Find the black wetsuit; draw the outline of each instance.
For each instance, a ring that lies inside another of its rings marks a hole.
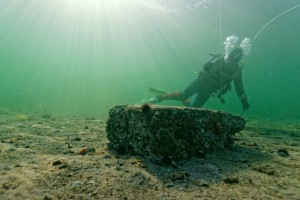
[[[224,94],[228,89],[232,81],[233,81],[237,93],[240,98],[246,97],[243,87],[242,78],[241,67],[239,63],[228,63],[224,60],[224,56],[218,56],[220,57],[215,57],[205,64],[203,66],[203,70],[199,74],[196,80],[195,80],[182,92],[180,92],[179,99],[181,100],[185,100],[197,93],[197,95],[194,101],[190,106],[193,107],[202,107],[205,102],[216,92],[220,91],[223,88],[224,91],[220,94]]]

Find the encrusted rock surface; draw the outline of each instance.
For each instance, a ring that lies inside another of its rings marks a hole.
[[[243,118],[224,112],[205,109],[201,109],[182,107],[147,105],[120,105],[114,107],[110,110],[106,128],[107,136],[110,142],[109,147],[116,150],[121,154],[129,153],[138,155],[149,158],[156,162],[176,160],[175,161],[186,159],[195,156],[201,157],[208,153],[219,151],[227,148],[231,148],[234,142],[233,138],[234,134],[242,130],[245,126],[245,121]]]

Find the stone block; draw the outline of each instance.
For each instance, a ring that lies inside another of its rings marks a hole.
[[[193,156],[200,157],[206,154],[222,150],[227,148],[231,148],[234,143],[233,136],[244,128],[245,124],[245,120],[239,116],[224,112],[205,109],[183,107],[150,105],[147,104],[143,105],[123,105],[115,106],[110,110],[106,128],[107,136],[110,142],[109,147],[121,154],[129,153],[139,155],[150,159],[155,162],[162,162],[177,161],[187,159]]]

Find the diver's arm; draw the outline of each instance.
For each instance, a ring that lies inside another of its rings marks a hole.
[[[239,73],[234,80],[235,89],[237,93],[237,94],[239,97],[243,106],[243,110],[245,110],[249,109],[248,97],[246,96],[243,86],[241,70],[240,71]]]

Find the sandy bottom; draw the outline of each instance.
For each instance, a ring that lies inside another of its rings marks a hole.
[[[14,199],[110,199],[223,199],[300,199],[300,123],[289,121],[279,121],[269,120],[259,121],[254,119],[248,120],[245,130],[236,135],[236,144],[234,149],[207,155],[203,158],[193,158],[187,161],[174,163],[168,166],[160,166],[152,163],[140,157],[128,155],[118,155],[114,152],[107,149],[108,142],[105,130],[106,122],[92,117],[72,118],[59,118],[46,114],[35,113],[22,115],[1,111],[0,116],[0,200]],[[82,156],[80,152],[84,153],[83,147],[87,147],[87,153]]]

